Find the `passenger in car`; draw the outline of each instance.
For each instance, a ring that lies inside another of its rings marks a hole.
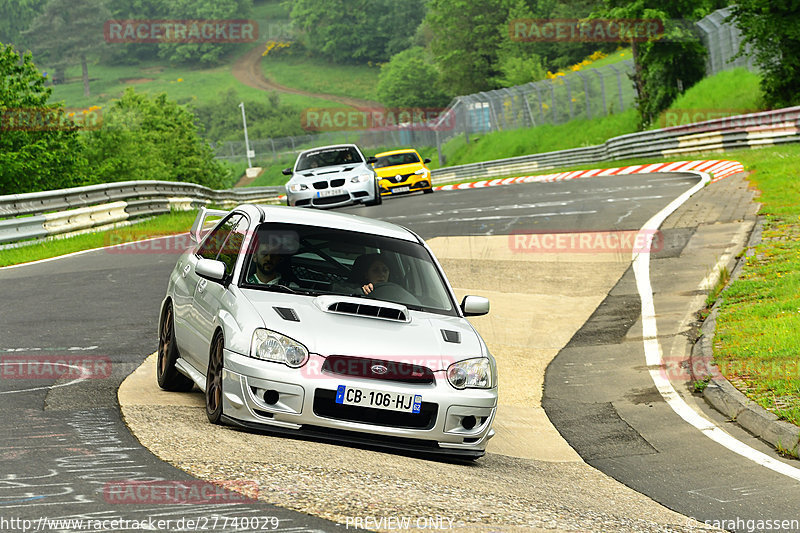
[[[268,243],[259,243],[256,248],[251,261],[250,272],[247,278],[247,283],[262,285],[276,285],[287,284],[282,280],[283,276],[283,270],[287,257],[285,253]]]
[[[374,285],[378,283],[384,283],[389,281],[390,270],[383,259],[379,254],[366,254],[357,258],[353,265],[353,280],[362,287],[360,288],[366,296],[374,290]]]

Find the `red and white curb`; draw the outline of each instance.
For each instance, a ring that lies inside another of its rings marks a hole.
[[[741,162],[726,160],[697,160],[695,161],[686,161],[640,165],[601,169],[582,170],[549,174],[524,176],[501,179],[487,180],[451,185],[436,186],[433,190],[456,190],[488,187],[520,183],[545,182],[552,182],[591,177],[662,172],[680,172],[692,170],[709,173],[713,176],[712,183],[745,170]]]

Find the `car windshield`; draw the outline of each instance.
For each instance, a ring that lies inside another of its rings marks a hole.
[[[408,153],[392,154],[378,157],[377,161],[374,165],[374,168],[381,168],[400,165],[417,163],[421,161],[416,154],[412,152],[406,152]]]
[[[295,171],[300,171],[332,166],[362,163],[365,161],[354,147],[336,147],[310,151],[301,154],[297,163]]]
[[[244,259],[244,267],[240,286],[260,290],[276,290],[314,296],[329,294],[360,297],[371,300],[381,300],[406,305],[409,309],[456,316],[456,307],[441,275],[428,251],[419,243],[351,231],[303,225],[278,223],[264,223],[258,227]],[[372,282],[371,292],[368,296],[362,287]]]

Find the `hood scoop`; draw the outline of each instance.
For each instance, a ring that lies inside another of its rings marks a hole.
[[[372,300],[365,300],[360,298],[329,295],[324,295],[315,298],[315,304],[324,312],[359,316],[399,322],[410,322],[410,317],[408,310],[404,305]]]
[[[440,330],[445,341],[451,343],[460,344],[461,342],[460,332],[450,330],[442,329]]]
[[[300,319],[292,308],[274,306],[273,308],[277,313],[280,317],[287,321],[300,322]]]

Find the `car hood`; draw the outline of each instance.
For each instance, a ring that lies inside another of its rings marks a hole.
[[[411,164],[399,165],[389,167],[377,168],[375,171],[379,177],[384,178],[389,177],[393,177],[397,175],[401,175],[410,174],[424,168],[420,163],[415,163]]]
[[[424,312],[408,311],[408,321],[401,321],[325,311],[335,302],[358,303],[390,309],[405,308],[400,305],[368,299],[327,295],[320,297],[310,297],[246,289],[242,291],[262,318],[266,327],[292,338],[305,345],[310,352],[325,356],[338,355],[366,357],[424,365],[435,371],[445,369],[455,361],[484,355],[480,338],[465,319]],[[299,321],[288,320],[274,307],[291,309]]]
[[[316,181],[320,179],[325,179],[346,178],[365,173],[371,173],[371,169],[367,167],[365,163],[351,163],[353,164],[331,166],[297,171],[292,176],[291,181],[296,182],[301,182]]]

